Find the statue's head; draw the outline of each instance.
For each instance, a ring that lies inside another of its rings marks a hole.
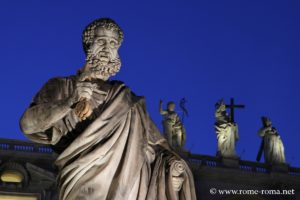
[[[265,116],[264,116],[260,119],[262,119],[262,122],[265,127],[271,127],[272,125],[272,121],[270,120],[271,119]]]
[[[174,111],[175,109],[175,103],[173,101],[169,101],[171,102],[168,102],[167,106],[167,110],[170,111]]]
[[[226,111],[226,105],[223,99],[222,99],[218,101],[215,105],[216,110],[219,112]]]
[[[119,26],[112,19],[106,18],[102,18],[95,20],[87,26],[83,32],[82,37],[83,48],[86,55],[86,59],[89,67],[83,70],[96,69],[99,73],[99,78],[107,80],[109,77],[114,75],[120,70],[121,62],[119,57],[118,50],[123,40],[123,32]]]

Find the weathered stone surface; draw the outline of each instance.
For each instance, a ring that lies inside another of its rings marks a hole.
[[[121,62],[118,51],[123,39],[123,33],[119,26],[111,19],[98,19],[87,26],[83,33],[83,45],[87,56],[85,65],[77,75],[59,78],[53,78],[46,83],[34,98],[30,106],[23,115],[20,122],[22,130],[28,138],[36,142],[52,145],[55,150],[59,155],[55,163],[59,170],[59,200],[87,199],[91,200],[112,199],[177,199],[192,200],[196,199],[193,176],[186,162],[182,159],[171,149],[150,118],[145,107],[144,99],[131,92],[129,88],[120,82],[107,80],[120,70]]]

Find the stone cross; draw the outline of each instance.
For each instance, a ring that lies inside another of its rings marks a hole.
[[[234,98],[231,98],[230,100],[230,104],[225,106],[227,107],[225,108],[229,108],[230,110],[230,121],[234,123],[235,122],[234,119],[234,109],[237,108],[245,108],[245,105],[235,105],[234,102]]]

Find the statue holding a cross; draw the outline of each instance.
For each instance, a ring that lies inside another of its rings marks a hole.
[[[262,142],[256,159],[259,163],[263,152],[264,154],[265,163],[273,165],[278,165],[287,163],[286,162],[284,148],[284,146],[280,136],[277,130],[273,127],[272,122],[269,118],[265,116],[261,118],[263,126],[258,132],[258,135],[262,138]]]
[[[238,158],[238,157],[235,150],[235,144],[239,137],[238,131],[238,127],[234,120],[234,109],[237,108],[244,108],[244,105],[236,105],[234,104],[234,100],[232,97],[231,101],[231,105],[227,105],[225,104],[223,99],[216,103],[216,107],[215,118],[216,116],[215,128],[217,136],[218,144],[217,156],[225,158]],[[226,108],[230,108],[231,111],[229,116],[228,112],[227,114]]]

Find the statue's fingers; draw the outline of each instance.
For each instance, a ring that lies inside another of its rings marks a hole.
[[[87,113],[85,113],[84,117],[86,118],[90,116],[92,114],[92,110],[90,106]]]
[[[84,120],[89,117],[92,113],[92,109],[89,109],[87,112],[82,114],[81,119]]]
[[[85,102],[85,104],[82,110],[82,116],[84,116],[88,111],[90,106],[88,102]]]
[[[74,110],[76,115],[79,116],[80,112],[80,105],[78,103],[75,108],[75,110]]]
[[[93,109],[91,105],[92,104],[89,104],[89,108],[88,111],[85,116],[88,117],[93,113]]]
[[[85,102],[87,101],[81,101],[76,105],[75,109],[75,113],[79,118],[81,115],[81,113],[85,106]]]
[[[78,109],[76,113],[75,113],[80,119],[82,115],[82,111]]]
[[[85,113],[84,114],[84,109],[82,109],[79,114],[79,117],[82,118],[83,118],[83,117]]]
[[[89,102],[86,101],[82,110],[80,114],[81,119],[82,118],[85,118],[86,114],[89,112],[90,108],[91,110]]]

